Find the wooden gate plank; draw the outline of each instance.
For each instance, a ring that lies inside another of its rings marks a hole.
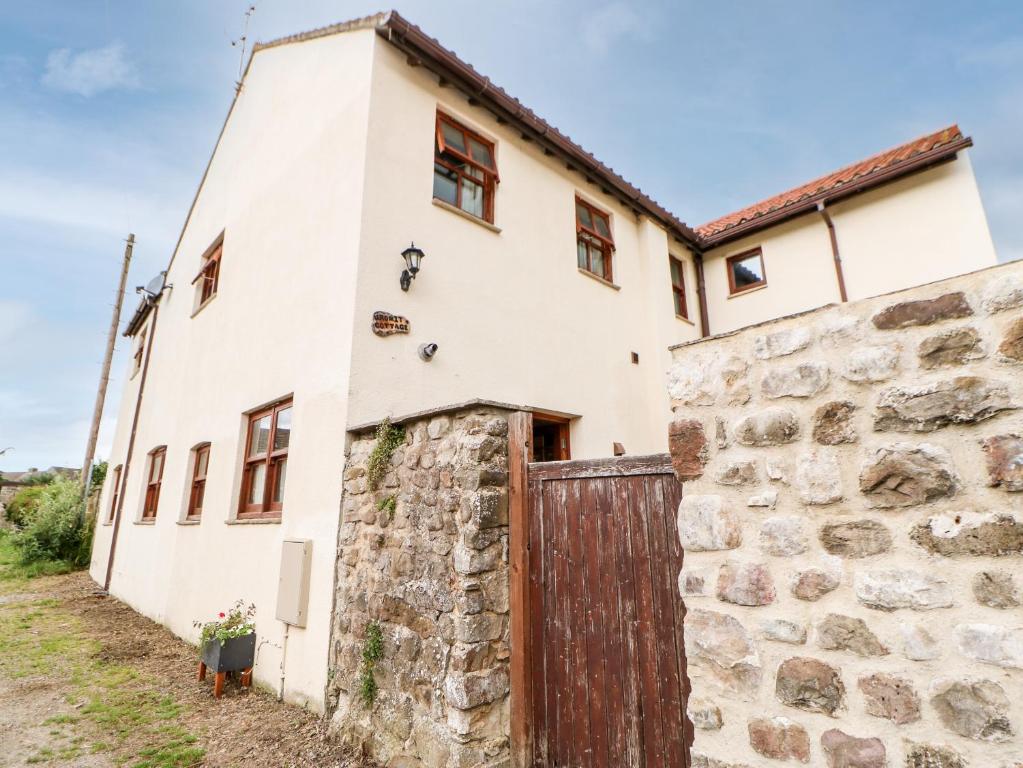
[[[587,622],[587,588],[584,575],[584,558],[581,539],[582,493],[589,481],[574,479],[567,482],[566,536],[567,540],[569,571],[569,616],[571,631],[571,654],[569,662],[570,676],[567,681],[572,688],[573,714],[573,736],[572,765],[590,766],[592,751],[589,716],[588,663],[585,626]]]
[[[587,673],[586,686],[588,693],[590,733],[590,759],[588,764],[594,768],[604,768],[608,765],[605,705],[607,694],[605,686],[603,637],[604,631],[601,614],[601,607],[604,599],[600,589],[600,562],[602,554],[599,549],[598,538],[599,515],[597,481],[587,480],[582,482],[580,512],[580,547],[582,558],[580,573],[586,596],[585,646],[587,661]]]
[[[629,488],[627,479],[616,477],[612,482],[615,516],[618,533],[616,540],[615,565],[620,581],[619,598],[619,614],[621,618],[622,644],[622,672],[625,685],[623,700],[626,766],[643,766],[643,741],[641,725],[645,715],[640,689],[640,668],[638,652],[637,619],[629,520]]]
[[[567,550],[568,506],[567,481],[552,481],[547,484],[551,486],[554,526],[553,535],[556,569],[556,614],[554,630],[557,638],[557,677],[554,681],[557,704],[557,712],[555,766],[574,766],[574,715],[572,677],[572,635],[569,573],[570,569]]]
[[[528,484],[528,518],[530,558],[529,563],[530,614],[529,621],[531,656],[530,678],[532,741],[532,765],[537,768],[547,765],[547,742],[546,679],[545,670],[546,660],[544,624],[548,609],[545,592],[545,586],[549,576],[550,559],[546,555],[544,544],[544,507],[542,501],[542,481],[531,479]]]
[[[602,597],[600,604],[603,635],[606,705],[608,765],[613,767],[629,765],[626,755],[626,729],[621,725],[626,721],[623,709],[624,689],[622,651],[622,633],[619,609],[621,583],[616,565],[618,525],[613,504],[612,480],[602,479],[595,483],[597,490],[596,496],[598,509],[598,551],[602,557],[599,562],[597,583]]]

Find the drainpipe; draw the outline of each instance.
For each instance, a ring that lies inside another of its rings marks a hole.
[[[709,315],[706,297],[706,292],[704,272],[703,253],[698,251],[694,251],[694,260],[696,268],[697,278],[697,295],[700,313],[701,333],[701,337],[706,337],[710,335]]]
[[[831,217],[825,206],[827,202],[822,200],[817,203],[817,209],[820,213],[828,229],[837,280],[841,301],[844,303],[848,301],[843,271],[837,238],[835,228]]]
[[[108,593],[110,587],[117,542],[125,496],[126,489],[137,430],[140,412],[157,322],[158,306],[154,304],[153,309],[153,315],[148,330],[147,347],[143,364],[128,447],[121,475],[121,488],[118,497],[118,503],[114,518],[111,543],[103,589],[103,593]]]

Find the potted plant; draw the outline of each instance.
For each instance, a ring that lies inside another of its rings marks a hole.
[[[194,622],[194,626],[200,629],[199,649],[201,658],[198,677],[200,681],[205,679],[207,669],[215,673],[214,696],[221,697],[225,677],[228,672],[240,672],[243,686],[250,686],[256,646],[256,638],[254,621],[255,605],[251,604],[246,607],[240,599],[227,613],[219,612],[217,620],[209,622]]]

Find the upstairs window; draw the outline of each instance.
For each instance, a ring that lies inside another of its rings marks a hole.
[[[669,256],[670,269],[675,315],[688,320],[685,288],[684,271],[684,265],[681,260],[673,256]]]
[[[221,235],[202,257],[200,270],[193,282],[197,283],[197,308],[200,308],[218,293],[220,265],[223,247],[223,235]]]
[[[578,264],[579,268],[588,271],[609,282],[613,282],[612,257],[614,245],[609,215],[599,210],[583,200],[576,198],[577,250]]]
[[[145,351],[145,344],[147,331],[144,328],[138,335],[136,346],[133,356],[133,366],[132,377],[134,377],[142,368]]]
[[[113,470],[112,480],[111,499],[108,513],[107,522],[112,523],[115,515],[120,494],[120,488],[123,465],[119,465]]]
[[[238,518],[279,517],[282,510],[292,421],[292,401],[288,399],[249,415],[249,421],[243,472],[241,497]]]
[[[755,249],[728,257],[726,261],[728,275],[730,296],[755,288],[767,285],[762,252],[760,248]]]
[[[443,114],[438,113],[436,123],[434,197],[486,222],[493,223],[494,215],[494,196],[498,180],[493,143]]]
[[[201,518],[203,506],[210,451],[210,444],[206,443],[199,446],[194,449],[192,478],[189,499],[189,504],[185,520],[197,520]]]
[[[142,520],[146,521],[155,520],[157,513],[166,453],[166,446],[154,449],[149,456],[145,498],[142,515]]]

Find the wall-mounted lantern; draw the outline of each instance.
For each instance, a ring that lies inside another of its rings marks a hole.
[[[410,246],[401,253],[406,265],[406,269],[402,273],[400,279],[400,285],[402,290],[407,292],[421,267],[421,261],[425,255],[423,251],[415,246],[413,242]]]

